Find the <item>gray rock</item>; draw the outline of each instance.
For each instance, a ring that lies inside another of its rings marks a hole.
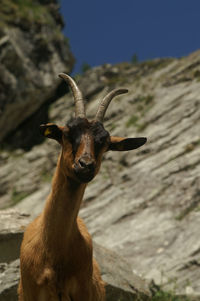
[[[0,301],[17,301],[17,290],[19,279],[19,259],[18,259],[8,264],[4,263],[1,263],[0,266]]]
[[[199,264],[200,258],[200,247],[198,226],[200,218],[199,186],[200,182],[200,136],[199,132],[200,124],[200,95],[199,72],[200,52],[198,51],[183,59],[161,60],[152,61],[134,65],[125,63],[114,66],[108,65],[87,71],[84,76],[79,79],[80,85],[85,89],[88,77],[92,79],[90,89],[85,94],[87,101],[87,113],[90,118],[94,117],[98,102],[105,94],[109,90],[115,87],[125,87],[129,89],[129,93],[113,100],[106,115],[105,126],[112,135],[127,136],[148,136],[148,143],[142,148],[132,152],[123,153],[111,152],[107,153],[100,172],[94,180],[88,185],[80,213],[86,222],[90,232],[98,243],[125,257],[134,272],[149,280],[154,279],[155,283],[161,285],[167,290],[176,288],[177,294],[199,296],[200,292],[199,280],[200,276]],[[21,212],[30,213],[34,217],[41,211],[51,185],[51,179],[59,152],[59,146],[53,141],[48,140],[27,152],[12,152],[6,151],[0,152],[0,203],[2,207],[16,204]],[[63,125],[74,115],[72,94],[68,94],[58,100],[49,107],[49,113],[50,121]],[[191,79],[186,81],[185,77]]]
[[[22,214],[12,209],[8,209],[10,210],[1,210],[0,213],[0,263],[8,263],[15,260],[15,259],[19,258],[19,252],[20,246],[24,231],[26,226],[29,221],[29,216],[27,215]]]
[[[12,7],[11,2],[5,4],[6,9],[4,13],[4,5],[2,2],[1,21],[0,44],[0,123],[1,130],[0,135],[0,142],[5,137],[39,108],[45,102],[56,97],[56,90],[61,82],[57,78],[57,74],[62,71],[71,72],[74,63],[74,59],[70,51],[69,46],[61,31],[61,23],[53,12],[55,12],[59,15],[57,6],[48,4],[44,4],[34,3],[33,5],[35,10],[31,13],[28,9],[25,4],[16,4]],[[10,20],[7,13],[10,5]],[[37,11],[38,16],[33,15]],[[27,9],[27,14],[24,13]]]
[[[102,277],[106,284],[106,297],[108,301],[115,301],[120,300],[124,301],[133,300],[149,300],[151,295],[151,294],[147,285],[140,277],[133,273],[128,263],[124,258],[118,255],[114,252],[107,249],[95,243],[94,246],[94,255],[100,265],[101,273],[102,273]]]

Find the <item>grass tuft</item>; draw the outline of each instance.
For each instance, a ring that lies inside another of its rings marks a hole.
[[[14,206],[15,205],[25,198],[29,195],[29,193],[24,191],[20,191],[20,192],[18,191],[14,188],[12,192],[11,199],[11,206]]]

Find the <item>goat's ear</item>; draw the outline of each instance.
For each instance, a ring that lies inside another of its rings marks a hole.
[[[108,150],[117,151],[127,151],[132,150],[138,148],[146,143],[147,139],[148,138],[143,137],[133,138],[123,138],[119,137],[111,136],[110,144],[108,148]]]
[[[57,125],[52,123],[47,123],[49,124],[44,124],[40,125],[40,131],[42,135],[48,138],[54,139],[58,141],[60,144],[62,140],[62,128],[58,126]]]

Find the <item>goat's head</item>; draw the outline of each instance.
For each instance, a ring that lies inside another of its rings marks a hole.
[[[128,89],[116,89],[112,91],[106,96],[104,97],[99,106],[94,120],[90,121],[86,118],[84,104],[82,94],[75,82],[71,77],[62,73],[58,75],[65,80],[70,86],[72,90],[75,102],[75,118],[64,126],[62,127],[51,123],[40,126],[41,131],[44,136],[57,140],[62,145],[61,164],[62,169],[66,176],[80,182],[86,183],[92,180],[99,170],[103,154],[108,150],[117,151],[128,151],[139,147],[146,143],[147,139],[143,137],[135,138],[124,138],[111,136],[104,128],[103,121],[105,113],[109,104],[114,97],[120,94],[127,93]]]

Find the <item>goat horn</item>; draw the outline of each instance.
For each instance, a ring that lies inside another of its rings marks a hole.
[[[128,91],[128,89],[124,89],[120,88],[122,89],[115,89],[108,93],[103,99],[100,103],[95,117],[95,120],[100,122],[102,123],[107,109],[111,101],[115,96],[129,92]]]
[[[78,117],[85,118],[85,110],[83,98],[82,94],[80,90],[74,80],[68,75],[64,73],[60,73],[59,76],[61,78],[65,80],[70,86],[71,87],[74,98],[75,104],[75,117]]]

